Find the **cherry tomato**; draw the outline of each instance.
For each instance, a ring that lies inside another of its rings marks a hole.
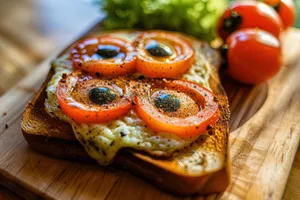
[[[135,72],[136,56],[135,49],[131,44],[124,40],[116,37],[110,36],[102,36],[98,37],[94,37],[85,39],[79,42],[72,48],[71,53],[71,59],[75,67],[84,71],[98,73],[105,76],[115,76],[129,74]]]
[[[282,20],[284,27],[284,29],[286,29],[294,24],[296,18],[294,2],[291,0],[281,0],[281,2],[278,9],[278,12]]]
[[[296,17],[295,10],[295,6],[293,0],[264,0],[263,2],[271,6],[277,11],[279,15],[282,20],[283,25],[284,29],[286,29],[294,24]]]
[[[121,77],[116,80],[112,79],[100,79],[95,76],[84,74],[81,72],[77,71],[65,77],[59,82],[57,90],[57,96],[59,104],[64,113],[77,123],[87,123],[89,124],[106,122],[123,116],[131,109],[134,98],[130,91],[129,82]]]
[[[137,40],[137,49],[138,57],[136,69],[146,77],[155,78],[171,78],[178,77],[188,70],[194,62],[194,51],[190,45],[178,35],[170,33],[160,31],[144,32]]]
[[[254,84],[261,83],[269,79],[277,74],[280,69],[282,65],[281,47],[278,39],[269,33],[265,31],[257,29],[242,29],[237,31],[232,34],[227,38],[226,43],[228,46],[227,56],[228,64],[228,71],[231,76],[235,79],[241,82],[248,84]]]
[[[219,114],[218,103],[214,101],[214,95],[208,90],[197,84],[191,82],[180,80],[164,81],[157,81],[149,87],[142,87],[137,91],[136,102],[136,111],[138,115],[152,130],[162,132],[171,133],[183,137],[197,136],[206,132],[208,125],[213,125],[219,119]]]
[[[263,0],[263,2],[271,6],[276,6],[282,1],[280,0]],[[257,0],[259,1],[261,0]]]
[[[218,31],[220,36],[225,40],[230,34],[236,30],[244,28],[254,28],[256,27],[269,32],[278,38],[283,27],[281,20],[276,11],[269,6],[263,3],[254,1],[235,1],[230,4],[228,8],[220,19],[218,23]]]

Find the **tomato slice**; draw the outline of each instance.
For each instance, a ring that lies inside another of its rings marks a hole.
[[[136,67],[138,71],[147,77],[154,78],[171,78],[178,77],[188,70],[194,62],[194,51],[190,45],[178,35],[160,31],[144,32],[137,40],[137,48],[138,58]]]
[[[216,123],[219,117],[219,112],[218,103],[214,101],[214,95],[208,90],[197,84],[191,82],[180,80],[161,80],[151,84],[147,87],[144,86],[138,89],[136,100],[136,111],[138,115],[146,124],[149,127],[155,131],[170,133],[183,137],[197,136],[206,132],[208,126]]]
[[[128,74],[135,72],[136,56],[134,47],[128,42],[122,39],[112,36],[101,36],[99,37],[94,37],[85,39],[79,42],[72,48],[71,53],[71,59],[75,67],[84,71],[97,73],[101,75],[108,76],[116,76]]]
[[[86,123],[90,124],[106,122],[123,116],[131,109],[134,98],[130,91],[130,81],[124,78],[112,79],[100,79],[96,76],[84,74],[78,71],[76,71],[64,77],[59,83],[57,90],[57,96],[59,104],[64,113],[77,123]]]

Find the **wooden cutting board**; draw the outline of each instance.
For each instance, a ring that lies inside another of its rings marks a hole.
[[[292,29],[282,37],[284,60],[285,66],[275,78],[266,84],[253,87],[241,85],[226,77],[222,77],[224,87],[228,95],[232,113],[230,123],[231,130],[229,143],[230,147],[230,158],[232,162],[232,183],[223,194],[216,194],[203,197],[199,196],[187,197],[183,199],[281,199],[298,144],[300,135],[300,58],[300,31]],[[53,199],[86,199],[90,198],[105,199],[182,199],[161,191],[155,187],[123,170],[111,168],[104,168],[95,164],[90,164],[56,159],[39,154],[29,149],[21,133],[20,126],[21,115],[26,105],[43,82],[49,69],[49,61],[53,59],[55,55],[41,63],[39,67],[3,96],[0,101],[0,183],[26,199],[37,199],[41,197]],[[97,31],[100,27],[95,27],[92,31]]]

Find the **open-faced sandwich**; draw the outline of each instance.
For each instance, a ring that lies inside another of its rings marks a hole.
[[[227,98],[220,84],[218,76],[218,68],[221,59],[218,53],[207,44],[182,34],[163,31],[117,31],[91,35],[79,41],[66,50],[54,61],[47,79],[35,97],[28,105],[23,115],[21,127],[25,138],[30,146],[39,152],[60,158],[82,160],[94,159],[101,165],[107,165],[112,163],[123,166],[153,182],[157,186],[177,194],[188,195],[196,193],[203,194],[224,191],[229,182],[228,143],[228,126],[229,112]]]

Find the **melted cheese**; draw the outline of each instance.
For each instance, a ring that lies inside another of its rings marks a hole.
[[[92,158],[97,160],[99,164],[106,165],[112,162],[117,152],[123,148],[131,148],[147,152],[152,155],[161,156],[170,156],[175,151],[190,145],[198,137],[182,138],[173,134],[163,133],[157,133],[146,127],[145,123],[137,116],[134,110],[132,110],[123,117],[117,120],[113,120],[107,123],[99,124],[82,124],[76,123],[63,113],[59,106],[56,96],[57,85],[63,74],[68,74],[73,71],[72,64],[68,59],[68,53],[55,60],[52,64],[54,70],[54,74],[47,87],[47,98],[45,102],[45,106],[46,110],[52,117],[56,117],[61,120],[70,123],[73,129],[75,136],[84,147],[87,152]],[[195,44],[194,47],[196,54],[196,62],[182,78],[191,81],[201,84],[208,88],[210,87],[208,82],[210,70],[208,66],[205,63],[200,50],[201,48],[200,44]],[[134,33],[130,35],[126,34],[116,34],[119,36],[131,40],[135,38],[137,34]]]

